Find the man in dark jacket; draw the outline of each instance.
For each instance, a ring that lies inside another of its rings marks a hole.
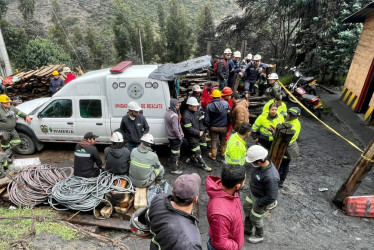
[[[114,132],[111,138],[112,144],[110,147],[106,147],[104,151],[105,161],[105,170],[116,175],[128,175],[129,171],[130,152],[129,151],[125,146],[123,137],[121,133],[119,132]]]
[[[231,121],[231,112],[229,104],[225,101],[220,99],[221,97],[221,92],[218,90],[214,90],[212,94],[213,98],[213,101],[209,103],[206,109],[205,118],[204,116],[205,122],[209,129],[209,133],[211,137],[211,153],[209,153],[209,157],[213,160],[216,160],[217,152],[217,147],[218,137],[220,142],[221,148],[221,154],[223,157],[226,147],[226,143],[225,138],[227,130],[228,122]]]
[[[201,178],[195,173],[192,174],[188,175],[187,174],[179,176],[173,184],[172,195],[162,194],[157,195],[152,201],[146,217],[150,225],[150,229],[153,236],[150,246],[151,250],[165,249],[182,250],[197,250],[202,249],[200,233],[197,225],[199,220],[192,214],[193,205],[197,203],[201,182]]]
[[[185,110],[182,116],[182,124],[184,131],[185,136],[189,145],[190,149],[192,152],[191,160],[197,163],[206,171],[211,171],[211,168],[207,166],[201,155],[200,142],[200,137],[204,136],[205,127],[203,124],[203,117],[199,111],[198,113],[198,108],[199,104],[195,97],[190,97],[187,101],[188,109]]]
[[[229,61],[231,57],[232,51],[231,53],[231,49],[227,48],[224,52],[224,58],[219,60],[217,67],[217,74],[219,86],[219,90],[221,90],[222,91],[225,86],[227,86],[229,75]]]
[[[167,136],[170,143],[171,155],[170,153],[171,173],[174,174],[181,174],[183,173],[181,169],[179,169],[178,161],[180,156],[180,149],[182,144],[182,140],[184,136],[179,118],[179,109],[180,105],[177,99],[172,98],[170,101],[170,106],[168,110],[165,115],[165,127]]]
[[[280,179],[279,174],[273,163],[267,158],[268,152],[263,146],[255,145],[249,148],[247,152],[246,161],[252,164],[253,170],[251,174],[249,195],[246,197],[246,201],[243,207],[246,215],[245,220],[245,233],[249,234],[248,242],[253,243],[258,243],[263,242],[263,217],[266,212],[267,211],[276,207],[277,205],[278,184]],[[253,235],[253,226],[255,228],[255,232]]]
[[[127,146],[130,152],[135,148],[139,146],[141,142],[140,140],[145,133],[146,135],[149,131],[149,127],[145,117],[139,113],[142,110],[137,102],[129,102],[128,106],[129,112],[123,117],[120,125],[120,129],[122,133],[127,141]]]
[[[250,93],[254,93],[254,88],[255,82],[259,79],[260,75],[264,76],[265,77],[266,76],[265,71],[268,66],[269,68],[269,65],[261,62],[261,56],[257,54],[253,57],[253,61],[249,62],[243,70],[242,72],[245,76],[245,91],[249,91]]]
[[[236,75],[239,73],[241,73],[241,64],[240,60],[241,54],[239,51],[235,51],[234,54],[234,59],[229,61],[229,70],[228,87],[230,87],[232,89],[234,88],[235,78],[236,80]]]
[[[74,175],[87,178],[96,177],[100,174],[100,170],[103,164],[98,151],[96,147],[94,146],[95,142],[98,137],[91,132],[87,132],[84,136],[84,138],[81,142],[77,144],[75,149],[74,168]]]

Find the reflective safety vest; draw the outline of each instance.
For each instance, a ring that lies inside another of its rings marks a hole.
[[[296,141],[300,133],[301,127],[301,125],[298,119],[299,118],[295,118],[295,119],[287,121],[287,123],[291,124],[292,126],[292,130],[293,128],[296,132],[293,136],[290,142],[290,144]]]
[[[256,120],[252,127],[252,132],[255,133],[259,132],[261,137],[269,141],[273,141],[273,136],[271,131],[269,130],[271,126],[275,128],[276,128],[277,124],[281,124],[285,121],[283,116],[278,114],[277,115],[273,117],[269,117],[269,113],[262,113]]]
[[[227,146],[225,153],[225,159],[226,163],[236,165],[244,165],[246,160],[246,154],[247,150],[245,141],[237,134],[239,133],[235,133],[230,137],[228,141]]]
[[[283,101],[282,103],[279,107],[278,105],[278,114],[282,115],[284,118],[285,120],[287,117],[287,107],[285,103]],[[274,99],[273,99],[269,101],[265,104],[265,105],[263,109],[263,113],[269,113],[269,109],[270,105],[274,103]]]

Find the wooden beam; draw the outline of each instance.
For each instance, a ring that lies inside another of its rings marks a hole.
[[[363,153],[357,161],[355,165],[347,179],[342,185],[334,197],[333,201],[337,206],[342,207],[344,206],[344,200],[349,196],[353,195],[359,186],[361,182],[365,177],[371,169],[374,163],[374,138],[369,144]]]
[[[68,220],[70,223],[82,225],[96,226],[104,228],[112,229],[121,230],[131,231],[131,228],[130,221],[120,220],[118,219],[108,218],[104,220],[99,220],[95,218],[92,214],[80,214]]]
[[[280,165],[287,150],[288,145],[296,131],[292,129],[292,125],[288,123],[282,123],[284,124],[279,124],[277,125],[272,145],[270,151],[269,155],[271,160],[277,169],[279,170]]]

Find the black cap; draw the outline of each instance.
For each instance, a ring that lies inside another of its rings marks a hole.
[[[88,132],[84,135],[84,139],[90,139],[97,138],[100,137],[95,135],[91,132]]]
[[[238,133],[242,135],[243,135],[251,131],[251,125],[249,123],[245,123],[245,122],[241,124],[238,130]]]

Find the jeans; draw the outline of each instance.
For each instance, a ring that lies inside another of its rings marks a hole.
[[[132,143],[128,142],[127,145],[127,147],[130,152],[130,154],[132,150],[140,145],[140,143]]]
[[[211,245],[210,238],[209,234],[208,233],[207,244],[207,249],[210,250],[217,250]]]

